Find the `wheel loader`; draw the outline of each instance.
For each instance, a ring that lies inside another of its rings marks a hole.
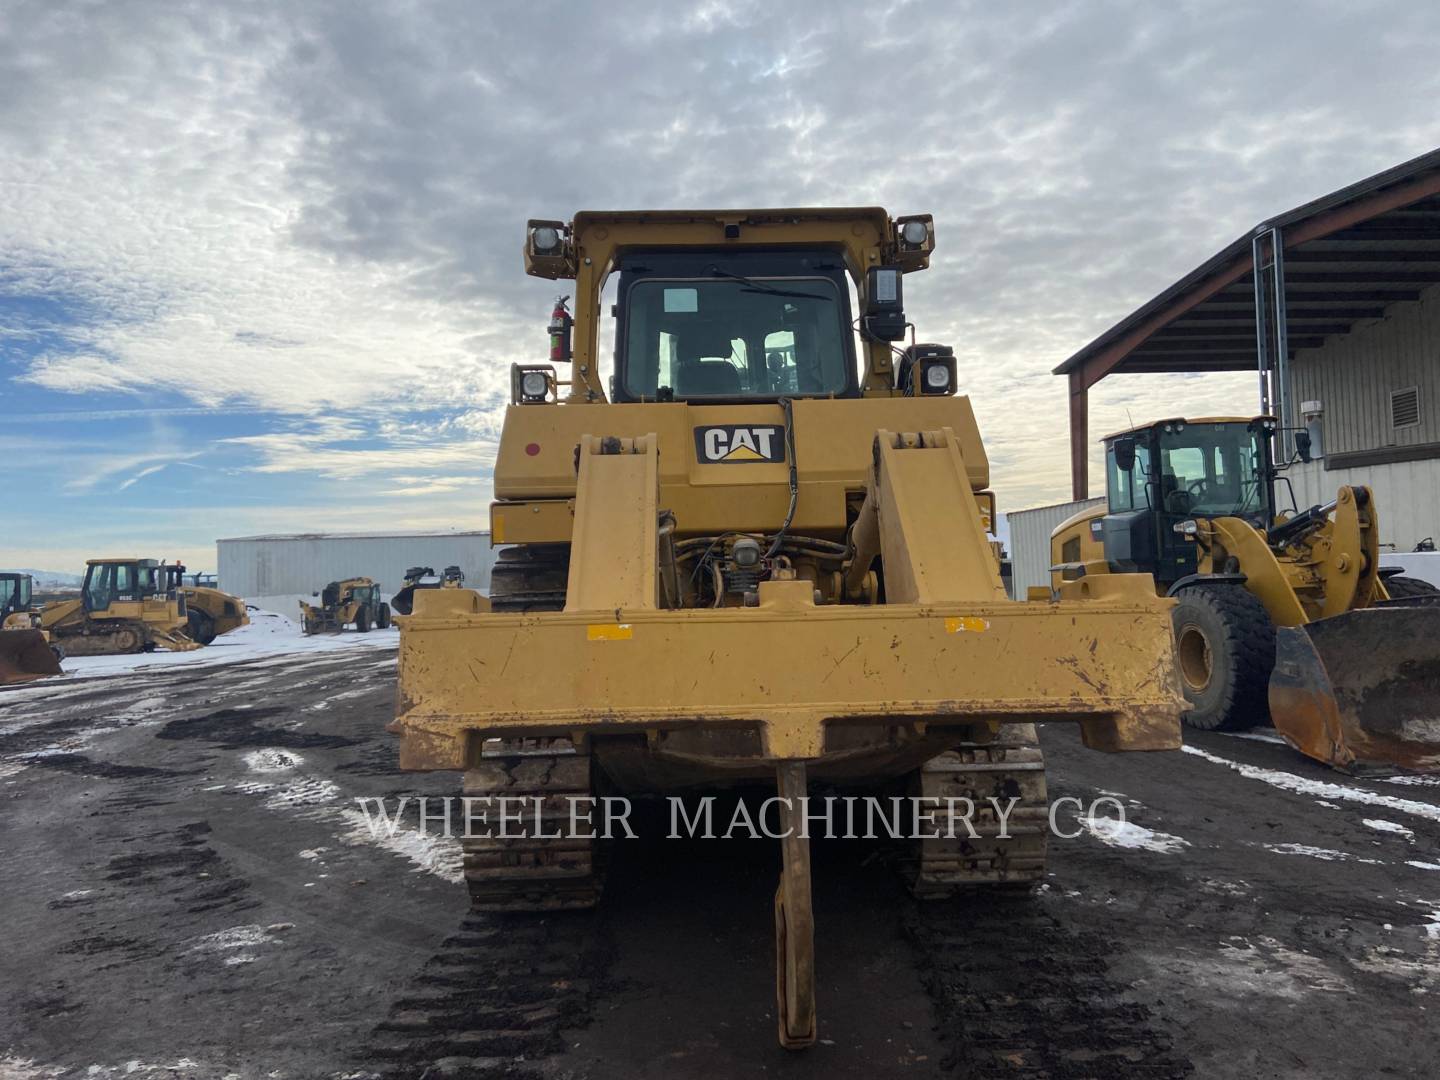
[[[463,588],[464,574],[458,565],[449,565],[438,577],[432,567],[413,567],[406,570],[401,590],[392,597],[390,605],[395,614],[406,615],[411,613],[413,606],[413,593],[419,589],[448,588]]]
[[[892,219],[883,208],[578,213],[571,222],[530,221],[523,253],[528,274],[573,282],[574,314],[563,296],[550,314],[550,362],[516,365],[496,462],[491,541],[500,547],[488,596],[470,588],[417,590],[401,628],[396,722],[403,769],[464,771],[464,792],[477,808],[508,796],[536,800],[535,820],[475,821],[462,841],[472,906],[481,910],[544,910],[595,905],[602,885],[595,838],[565,822],[594,793],[671,797],[749,786],[778,795],[781,874],[774,904],[778,1035],[784,1047],[807,1047],[817,1036],[808,830],[800,826],[810,781],[860,786],[903,785],[935,813],[909,858],[911,886],[919,897],[944,897],[966,888],[1024,889],[1044,875],[1047,817],[1044,766],[1033,723],[1075,721],[1088,747],[1104,751],[1178,749],[1181,705],[1169,631],[1170,607],[1143,576],[1117,574],[1067,587],[1059,599],[1020,604],[1007,598],[990,538],[996,518],[987,457],[950,348],[904,341],[903,279],[928,267],[935,229],[929,214]],[[964,800],[1015,799],[1008,828],[980,813],[972,836],[962,826]],[[614,374],[602,377],[599,339],[606,282],[614,287]]]
[[[208,579],[212,584],[199,585],[200,575],[190,575],[187,581],[186,568],[182,563],[163,564],[163,572],[166,589],[184,597],[187,616],[187,633],[190,639],[202,646],[210,645],[216,637],[248,624],[250,621],[244,600],[214,588],[213,575]]]
[[[1106,437],[1107,506],[1081,511],[1051,534],[1052,583],[1062,588],[1117,572],[1149,574],[1158,593],[1176,598],[1173,621],[1189,724],[1202,729],[1249,727],[1270,718],[1278,732],[1298,751],[1343,770],[1387,769],[1440,770],[1440,591],[1422,580],[1389,574],[1379,566],[1379,509],[1368,486],[1341,486],[1334,501],[1296,513],[1277,512],[1277,484],[1284,478],[1271,449],[1279,427],[1274,417],[1165,419]],[[1308,438],[1299,432],[1296,454],[1308,461]]]
[[[60,664],[64,654],[61,647],[51,643],[50,635],[39,628],[38,616],[31,610],[33,588],[31,575],[12,572],[0,572],[0,685],[16,684],[63,673]]]
[[[40,624],[64,649],[67,656],[111,655],[151,651],[158,647],[171,651],[187,651],[200,647],[187,636],[188,614],[184,595],[168,585],[162,564],[157,559],[127,558],[88,559],[80,598],[47,603],[40,611]]]
[[[321,600],[320,605],[311,605],[301,599],[302,631],[306,636],[324,632],[337,633],[352,623],[358,632],[369,632],[372,628],[385,629],[391,625],[391,608],[381,599],[380,586],[367,576],[331,582],[324,587],[323,591],[311,594]]]

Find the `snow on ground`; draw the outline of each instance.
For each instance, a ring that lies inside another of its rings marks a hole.
[[[1178,853],[1189,846],[1189,842],[1179,837],[1149,829],[1121,819],[1084,816],[1078,821],[1096,838],[1109,846],[1171,854]]]
[[[336,634],[303,635],[297,622],[276,612],[253,609],[250,623],[215,639],[210,646],[186,652],[159,651],[129,655],[67,658],[61,665],[65,674],[87,677],[136,672],[174,666],[201,666],[274,656],[307,653],[326,653],[344,649],[365,648],[393,648],[398,645],[399,631],[394,627],[362,633],[347,630]],[[54,679],[35,684],[36,689],[49,689],[55,685]]]
[[[1413,842],[1415,836],[1414,831],[1401,824],[1383,819],[1362,819],[1362,823],[1366,826],[1377,831],[1399,835]]]
[[[1187,745],[1182,748],[1183,752],[1232,769],[1249,779],[1257,780],[1283,790],[1298,794],[1315,796],[1340,802],[1354,802],[1440,822],[1440,806],[1378,793],[1347,785],[1311,780],[1292,773],[1241,763],[1216,755],[1194,746]]]
[[[1298,843],[1286,843],[1268,844],[1261,845],[1267,850],[1277,854],[1305,856],[1325,861],[1353,861],[1374,865],[1384,865],[1384,861],[1357,856],[1347,852],[1317,847]]]

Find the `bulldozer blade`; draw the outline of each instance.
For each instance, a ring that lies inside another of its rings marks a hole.
[[[1306,755],[1345,771],[1388,770],[1440,771],[1440,602],[1410,599],[1382,603],[1299,627],[1277,628],[1276,662],[1268,690],[1272,723],[1290,744]]]
[[[0,630],[0,685],[16,684],[63,673],[58,658],[50,646],[44,634],[37,630]]]

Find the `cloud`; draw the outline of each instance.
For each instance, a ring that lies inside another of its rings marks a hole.
[[[68,297],[70,315],[8,316],[0,325],[3,372],[55,397],[143,396],[161,385],[204,411],[263,410],[286,419],[226,442],[263,475],[378,480],[410,504],[394,476],[421,477],[443,512],[450,478],[488,476],[512,362],[541,358],[552,284],[523,277],[518,251],[523,220],[591,207],[869,205],[936,214],[939,248],[931,271],[906,286],[910,312],[925,339],[953,342],[990,453],[1001,504],[1013,508],[1068,494],[1064,385],[1049,368],[1262,218],[1435,146],[1440,13],[1397,2],[1309,9],[1300,28],[1284,6],[1220,3],[778,5],[742,2],[660,6],[624,0],[600,6],[313,3],[91,5],[37,0],[0,7],[0,194],[0,295]],[[1253,377],[1107,379],[1091,397],[1094,432],[1159,413],[1253,410]],[[154,466],[157,454],[125,460],[121,470]]]

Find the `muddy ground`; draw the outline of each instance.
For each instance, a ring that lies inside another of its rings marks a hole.
[[[1052,841],[1051,877],[1035,896],[915,905],[896,880],[894,848],[855,841],[816,845],[815,870],[821,1044],[801,1056],[774,1046],[771,899],[778,857],[771,842],[635,840],[615,845],[605,900],[597,912],[544,917],[468,916],[454,848],[408,831],[377,844],[356,812],[353,797],[450,793],[451,778],[397,773],[393,739],[382,731],[393,702],[393,652],[367,650],[39,684],[0,695],[0,1077],[750,1077],[1433,1077],[1440,1029],[1430,1018],[1440,982],[1440,785],[1343,778],[1264,739],[1192,735],[1190,753],[1109,757],[1084,751],[1070,729],[1044,730],[1053,797],[1115,795],[1133,826]]]

